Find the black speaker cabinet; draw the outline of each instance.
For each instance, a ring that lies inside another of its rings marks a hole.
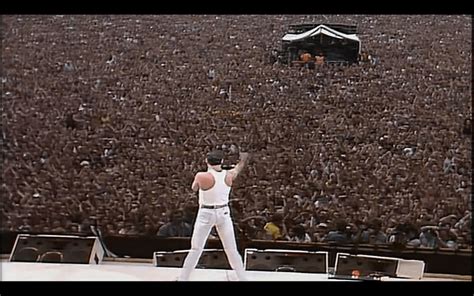
[[[196,268],[211,269],[231,269],[224,251],[221,249],[205,249],[202,253]],[[187,255],[190,250],[180,250],[172,252],[155,252],[153,257],[154,261],[154,265],[158,267],[177,267],[181,268]]]
[[[96,237],[87,237],[60,235],[42,235],[18,234],[10,257],[10,261],[15,262],[35,262],[64,263],[99,264],[102,260],[104,256],[104,251],[99,241]]]
[[[335,270],[335,276],[360,277],[381,277],[383,276],[422,279],[425,265],[423,261],[415,260],[409,260],[397,258],[366,255],[353,255],[345,253],[338,253],[336,257]]]
[[[244,263],[246,270],[271,271],[284,271],[291,272],[314,273],[328,273],[328,252],[293,250],[269,249],[264,250],[252,249],[246,249],[245,252]]]

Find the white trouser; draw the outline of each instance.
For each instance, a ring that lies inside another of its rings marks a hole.
[[[217,209],[206,209],[200,208],[196,220],[191,241],[191,248],[184,262],[182,270],[179,279],[181,281],[185,281],[189,280],[190,275],[196,266],[199,260],[208,237],[213,226],[215,225],[220,239],[230,265],[236,273],[239,280],[243,281],[247,280],[244,269],[241,257],[237,250],[233,224],[230,214],[229,206]]]

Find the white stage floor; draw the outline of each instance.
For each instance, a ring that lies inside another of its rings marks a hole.
[[[103,261],[100,265],[74,264],[38,263],[10,262],[4,259],[1,263],[1,281],[154,281],[175,281],[179,274],[181,268],[163,267],[156,267],[150,262],[125,262]],[[247,271],[248,278],[252,281],[343,281],[338,279],[329,278],[327,274],[320,274],[285,272]],[[237,277],[232,270],[212,269],[196,269],[191,276],[191,281],[236,281]],[[401,279],[387,278],[382,280],[394,281],[471,281],[471,277],[425,274],[424,278],[420,280]]]

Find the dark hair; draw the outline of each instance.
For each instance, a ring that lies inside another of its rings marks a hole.
[[[336,230],[340,232],[345,232],[347,224],[344,220],[339,220],[335,222],[336,226]]]
[[[274,222],[278,223],[282,222],[284,217],[282,213],[274,213],[271,218],[271,221]]]
[[[305,232],[305,230],[304,226],[300,224],[294,225],[292,229],[296,236],[300,238],[304,238],[306,230]]]
[[[217,165],[221,164],[224,157],[224,152],[221,150],[213,150],[207,154],[207,160],[210,165]]]
[[[169,217],[170,221],[178,220],[182,220],[184,215],[183,211],[180,209],[176,209],[174,210],[173,210],[169,213]]]

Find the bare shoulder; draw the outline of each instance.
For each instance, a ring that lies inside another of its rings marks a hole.
[[[201,177],[208,172],[197,172],[195,176],[196,177]]]
[[[214,179],[213,175],[211,173],[207,172],[198,172],[195,176],[195,180],[197,180],[201,182],[203,181],[206,182],[213,181]]]
[[[211,176],[213,176],[208,172],[200,172],[196,173],[195,177],[198,178],[205,178]]]
[[[227,170],[226,174],[227,176],[231,175],[235,175],[236,174],[236,170],[234,169],[230,169],[232,170]]]
[[[228,186],[232,186],[233,185],[233,181],[236,176],[235,171],[231,170],[230,170],[226,172],[225,181],[225,182]]]
[[[211,173],[207,172],[201,172],[196,175],[196,180],[199,182],[201,189],[206,190],[212,187],[213,186],[215,181],[213,176]]]

